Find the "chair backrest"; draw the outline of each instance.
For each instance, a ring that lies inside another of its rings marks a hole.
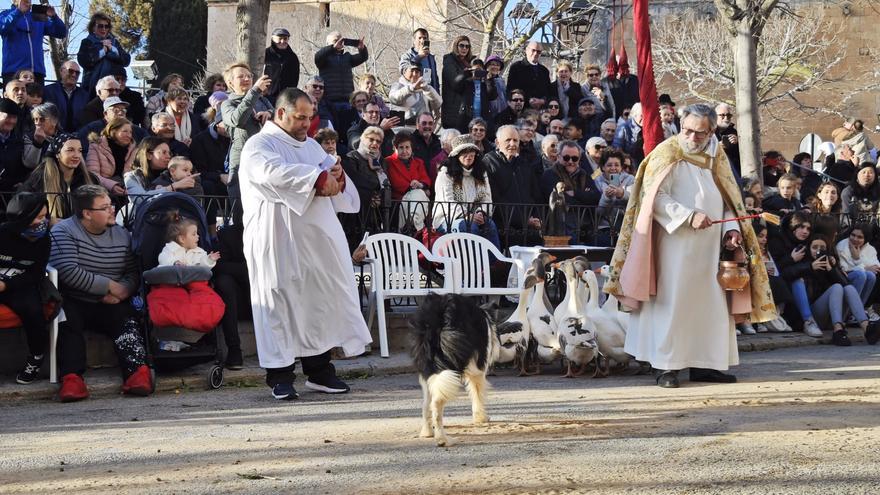
[[[425,292],[420,283],[421,276],[419,264],[419,253],[430,256],[430,253],[426,247],[415,239],[404,235],[391,233],[385,233],[368,236],[366,243],[368,257],[374,259],[373,270],[374,277],[371,282],[383,291],[391,291],[403,295],[419,295]]]
[[[497,249],[488,239],[469,233],[451,233],[438,237],[433,246],[433,254],[437,256],[452,258],[455,262],[457,271],[455,282],[459,288],[468,289],[491,288],[491,261],[490,254],[501,258],[501,254]]]

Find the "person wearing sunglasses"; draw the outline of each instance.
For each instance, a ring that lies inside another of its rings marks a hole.
[[[461,35],[454,38],[450,48],[450,52],[444,55],[442,61],[441,94],[442,99],[441,114],[444,118],[441,123],[443,128],[454,128],[463,132],[459,125],[460,121],[464,120],[464,126],[471,120],[460,119],[456,115],[466,103],[462,88],[469,76],[465,73],[471,68],[471,62],[474,58],[471,42],[468,36]]]
[[[115,74],[113,68],[125,68],[131,63],[131,56],[122,46],[119,41],[111,32],[112,26],[111,19],[104,13],[98,12],[92,15],[87,27],[89,34],[81,42],[77,56],[77,60],[83,69],[82,86],[89,91],[91,98],[96,95],[95,85],[102,77]]]
[[[738,136],[737,129],[735,128],[733,108],[725,103],[721,103],[714,108],[717,115],[717,124],[716,135],[729,160],[731,165],[738,177],[741,177],[740,156],[738,144]]]

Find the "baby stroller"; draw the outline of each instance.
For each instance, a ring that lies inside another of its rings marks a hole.
[[[199,236],[199,247],[208,251],[212,250],[205,213],[197,201],[185,193],[168,192],[151,196],[138,207],[133,225],[132,249],[140,264],[140,269],[144,274],[141,293],[145,308],[144,328],[148,359],[156,369],[177,370],[213,360],[215,364],[210,369],[207,376],[209,388],[216,389],[222,386],[226,352],[222,331],[219,325],[225,306],[217,294],[206,285],[211,276],[210,269],[206,267],[188,266],[158,267],[158,257],[165,244],[169,220],[168,213],[176,209],[180,216],[196,220]],[[194,345],[183,348],[176,342],[161,343],[157,337],[157,331],[168,321],[175,321],[167,326],[199,331],[206,334]],[[161,298],[162,306],[156,305],[160,291],[171,291]],[[199,283],[199,291],[189,289]],[[198,320],[193,326],[185,323]],[[151,314],[151,302],[154,306]]]

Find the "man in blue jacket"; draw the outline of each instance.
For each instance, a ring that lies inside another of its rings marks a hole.
[[[81,122],[79,118],[80,114],[89,101],[89,91],[77,85],[77,81],[81,73],[81,69],[76,61],[69,60],[62,64],[60,74],[60,82],[47,85],[44,89],[44,101],[54,103],[58,109],[60,117],[59,124],[65,132],[74,133],[89,122]]]
[[[54,8],[47,6],[47,20],[43,21],[33,19],[31,11],[31,0],[13,0],[13,7],[0,12],[0,36],[3,44],[2,55],[2,75],[4,85],[13,78],[15,73],[21,69],[28,69],[33,71],[38,82],[43,83],[46,73],[43,55],[43,37],[48,36],[60,39],[66,38],[68,31],[66,25],[56,15]]]

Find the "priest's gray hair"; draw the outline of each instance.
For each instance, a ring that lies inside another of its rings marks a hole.
[[[717,126],[717,114],[713,108],[706,104],[699,103],[697,104],[692,104],[685,107],[681,110],[681,120],[683,120],[690,115],[693,115],[702,118],[707,118],[710,126],[710,129],[714,131]]]

